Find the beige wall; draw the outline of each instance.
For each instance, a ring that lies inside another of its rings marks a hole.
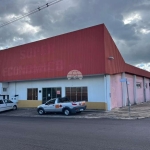
[[[107,104],[104,102],[86,102],[87,109],[94,109],[107,110]]]
[[[18,107],[22,108],[21,107],[27,108],[25,107],[37,107],[37,106],[42,104],[42,101],[34,100],[19,100],[18,103]],[[86,102],[87,108],[88,109],[94,109],[107,110],[107,104],[104,102]]]
[[[37,106],[42,104],[42,101],[34,100],[19,100],[18,103],[18,107],[25,107],[23,108],[28,107],[37,107]]]

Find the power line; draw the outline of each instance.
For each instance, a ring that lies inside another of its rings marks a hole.
[[[25,15],[22,15],[14,19],[4,23],[0,25],[0,28],[12,23],[26,17],[35,13],[41,11],[41,10],[46,8],[59,2],[63,0],[55,0],[53,1],[48,3],[33,10],[29,12],[24,14]]]

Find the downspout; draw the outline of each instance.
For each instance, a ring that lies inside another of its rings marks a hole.
[[[126,91],[126,86],[125,82],[122,82],[122,103],[124,108],[126,105],[126,94],[127,96]],[[125,78],[125,73],[122,73],[122,78]]]
[[[106,75],[105,73],[104,77],[105,89],[105,101],[107,104],[107,110],[110,111],[111,109],[111,98],[110,87],[111,89],[110,84],[110,75]]]
[[[137,94],[136,87],[136,75],[134,75],[134,86],[133,84],[134,88],[134,104],[137,104],[137,96],[136,92]]]
[[[105,87],[105,101],[107,105],[107,107],[104,108],[107,110],[108,110],[108,105],[107,96],[107,84],[106,73],[104,76],[104,81],[105,85],[104,83]]]
[[[143,90],[144,94],[144,102],[148,101],[147,100],[146,95],[146,84],[145,77],[143,77],[143,88],[144,92]]]
[[[15,83],[15,96],[16,94],[16,81]]]

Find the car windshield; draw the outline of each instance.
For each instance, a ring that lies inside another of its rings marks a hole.
[[[0,99],[0,104],[4,104],[2,99],[1,101]]]
[[[7,99],[4,99],[4,102],[7,103]]]
[[[56,98],[55,98],[53,99],[52,99],[46,102],[45,105],[55,104],[55,102]]]

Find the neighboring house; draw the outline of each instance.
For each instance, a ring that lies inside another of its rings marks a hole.
[[[128,87],[131,104],[144,102],[150,100],[150,72],[145,71],[125,63],[125,62],[116,46],[104,24],[99,25],[61,35],[35,42],[15,47],[0,51],[0,89],[1,99],[7,98],[10,99],[16,95],[19,101],[17,106],[24,107],[35,107],[40,104],[43,103],[52,98],[66,96],[73,100],[83,100],[87,101],[87,108],[111,110],[113,108],[127,106],[127,95],[126,84],[120,82],[120,78],[127,78],[129,83]]]

